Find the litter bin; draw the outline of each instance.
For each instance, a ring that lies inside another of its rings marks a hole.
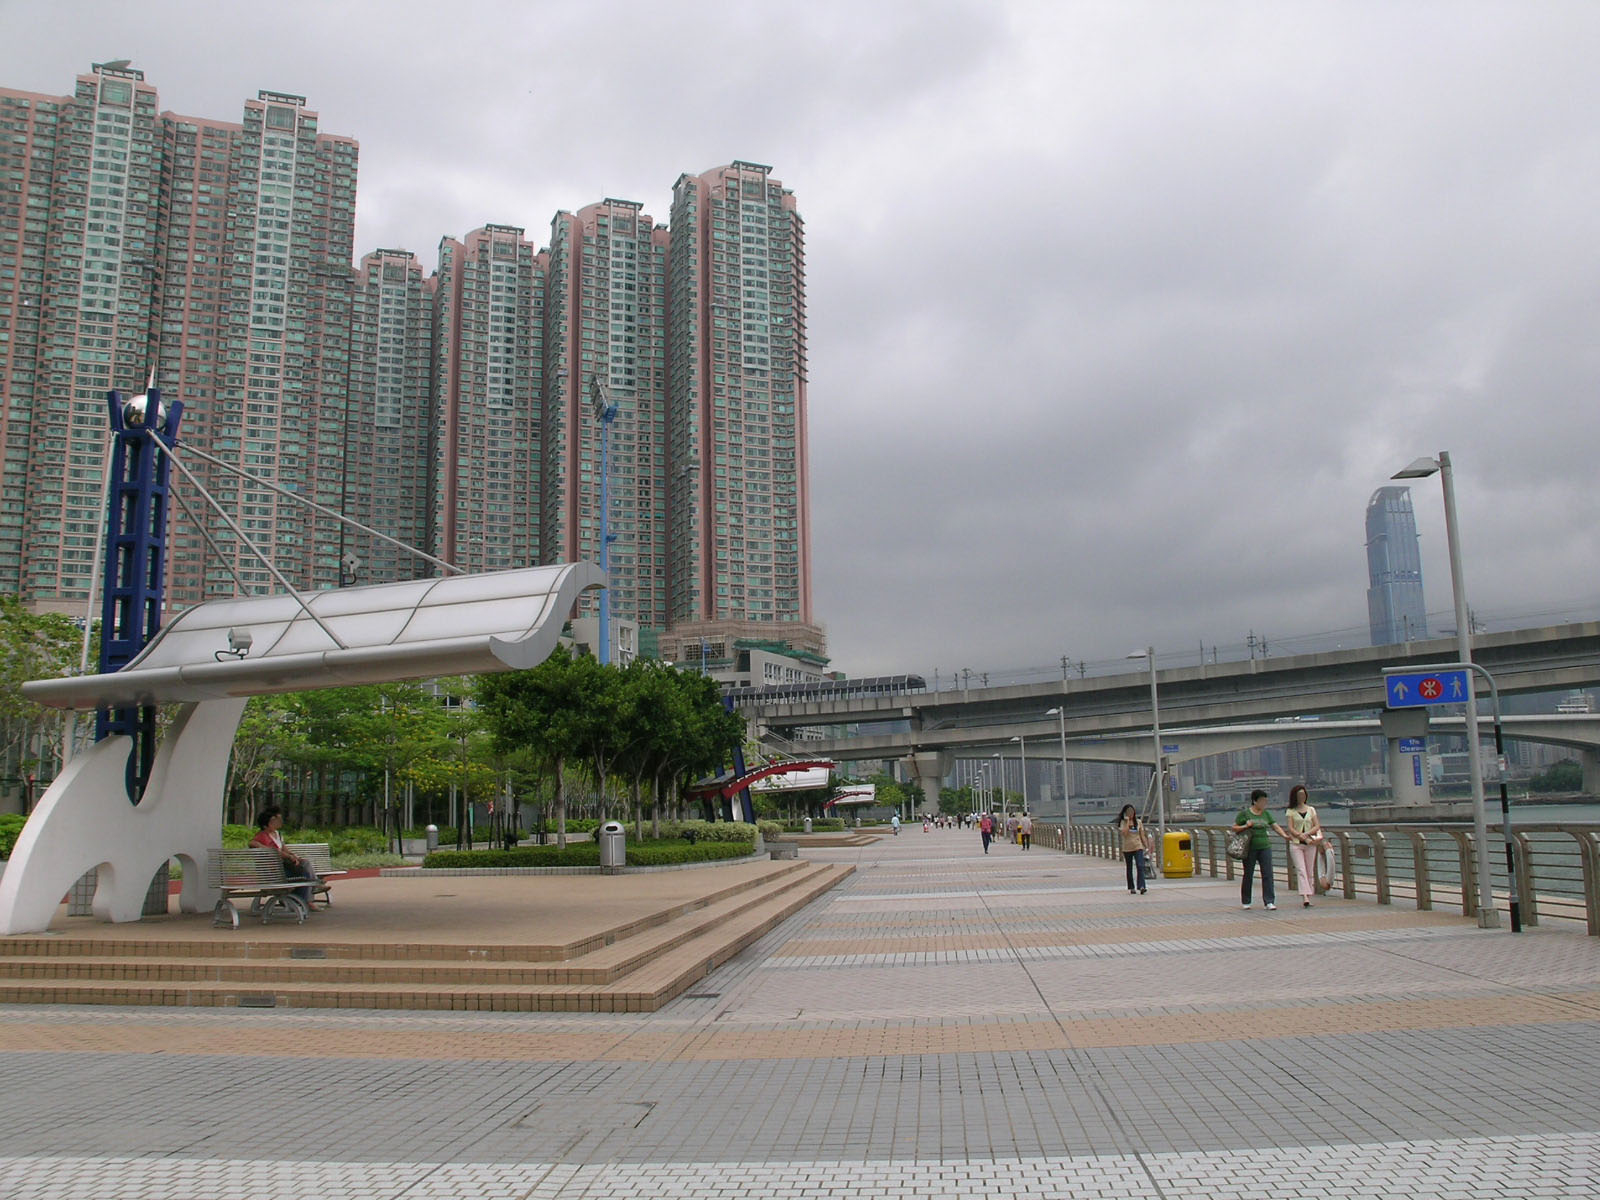
[[[811,834],[813,830],[813,822],[811,817],[808,816],[803,819],[803,831],[807,834]]]
[[[625,828],[620,822],[608,821],[601,826],[599,833],[600,857],[600,865],[604,873],[619,873],[625,865]]]
[[[434,824],[429,823],[425,828],[426,842],[426,851],[430,854],[438,850],[439,843],[439,834],[438,827]]]
[[[1162,875],[1169,878],[1188,877],[1194,875],[1194,860],[1191,835],[1185,832],[1168,832],[1163,836]]]

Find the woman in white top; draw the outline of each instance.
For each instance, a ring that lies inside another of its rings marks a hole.
[[[1317,854],[1324,837],[1316,809],[1309,804],[1308,790],[1302,783],[1292,786],[1289,796],[1287,814],[1289,852],[1296,868],[1296,876],[1304,907],[1311,907],[1315,886],[1315,871]]]

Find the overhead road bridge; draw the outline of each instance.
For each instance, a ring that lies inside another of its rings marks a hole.
[[[1047,712],[1060,707],[1068,740],[1148,733],[1150,726],[1150,673],[1139,669],[1121,674],[996,687],[811,696],[800,700],[749,694],[734,701],[759,734],[795,739],[808,753],[848,762],[930,754],[946,758],[990,754],[1017,736],[1054,739],[1064,731],[1060,718]],[[1443,638],[1404,644],[1219,663],[1199,663],[1158,669],[1156,677],[1163,726],[1171,729],[1256,724],[1287,718],[1369,714],[1385,707],[1384,667],[1422,667],[1456,660],[1456,639]],[[1501,695],[1600,686],[1600,621],[1481,634],[1474,641],[1473,659],[1494,675]],[[1300,740],[1298,729],[1280,740]]]

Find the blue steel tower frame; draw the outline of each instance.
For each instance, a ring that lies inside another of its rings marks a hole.
[[[170,470],[168,451],[175,444],[183,406],[179,400],[164,408],[159,390],[152,385],[145,394],[126,401],[116,389],[108,392],[108,408],[114,440],[107,514],[99,667],[101,673],[113,673],[132,661],[159,631],[163,615]],[[155,751],[155,708],[149,705],[97,711],[95,740],[126,734],[132,741],[125,777],[129,801],[138,804],[149,778]]]

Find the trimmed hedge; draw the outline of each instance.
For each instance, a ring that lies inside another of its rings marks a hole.
[[[282,834],[285,843],[327,843],[330,848],[330,857],[336,861],[351,857],[388,853],[389,843],[383,832],[373,827],[355,826],[336,830],[301,829],[295,830],[283,829]],[[222,848],[237,849],[247,847],[259,830],[254,825],[227,824],[222,827]]]
[[[422,864],[425,869],[540,867],[594,867],[600,865],[599,844],[590,842],[561,848],[554,846],[522,846],[512,850],[455,851],[441,850],[427,856]],[[627,845],[625,862],[630,866],[650,866],[712,861],[747,856],[753,852],[753,839],[742,841],[698,841],[694,843],[679,839],[663,839]]]
[[[662,826],[662,839],[679,839],[696,841],[753,843],[757,833],[757,826],[748,823],[727,821],[711,822],[701,820],[663,821]]]

